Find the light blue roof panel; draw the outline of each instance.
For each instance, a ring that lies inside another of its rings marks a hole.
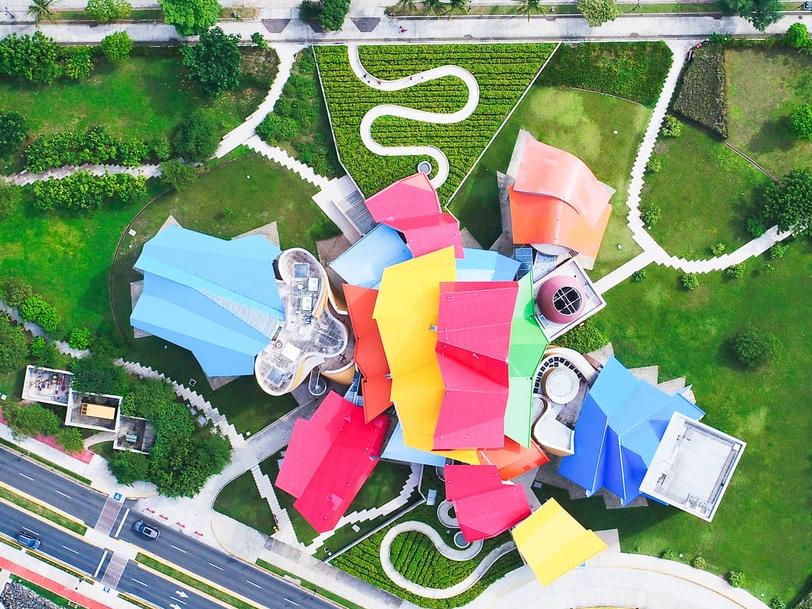
[[[412,255],[405,242],[397,231],[383,224],[379,224],[328,265],[349,284],[369,288],[376,288],[380,283],[384,268],[412,259]]]
[[[470,248],[464,248],[464,257],[456,260],[457,281],[513,281],[520,265],[518,261],[502,255],[495,251]]]
[[[442,466],[447,462],[445,458],[430,452],[408,447],[404,444],[402,425],[398,423],[387,444],[380,458],[401,462],[421,464],[431,466]]]

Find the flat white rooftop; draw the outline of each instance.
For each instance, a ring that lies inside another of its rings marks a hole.
[[[743,441],[675,412],[670,420],[640,488],[644,494],[683,510],[707,521],[712,520],[746,446]]]

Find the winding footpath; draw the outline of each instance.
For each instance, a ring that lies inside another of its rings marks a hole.
[[[391,547],[394,540],[400,534],[412,531],[418,532],[427,536],[441,555],[450,560],[461,562],[471,560],[479,554],[482,548],[483,542],[479,541],[472,543],[467,549],[459,550],[448,546],[436,530],[427,524],[416,521],[409,521],[394,526],[385,534],[380,547],[380,561],[386,575],[397,585],[411,593],[427,598],[436,599],[447,599],[463,593],[477,583],[497,560],[515,549],[515,543],[507,542],[499,546],[487,554],[467,577],[453,586],[440,589],[421,586],[403,576],[394,566],[391,561]]]
[[[381,104],[370,109],[362,119],[360,127],[361,138],[365,147],[375,154],[382,156],[428,156],[433,159],[436,173],[430,181],[435,188],[439,188],[447,180],[449,173],[449,162],[445,154],[438,148],[426,145],[420,146],[385,146],[377,142],[372,136],[371,129],[375,120],[384,116],[389,116],[433,124],[452,124],[460,122],[471,116],[478,106],[480,97],[479,87],[475,77],[468,71],[458,66],[445,65],[396,80],[384,80],[369,74],[361,62],[357,44],[350,44],[348,48],[349,63],[355,75],[368,86],[379,91],[400,91],[422,83],[445,77],[456,77],[463,81],[469,92],[468,100],[462,108],[452,113],[439,113],[415,109],[393,104]]]

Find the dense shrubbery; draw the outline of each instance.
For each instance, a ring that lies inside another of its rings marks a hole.
[[[738,263],[740,264],[733,265],[725,269],[725,276],[731,279],[740,279],[744,277],[746,267],[744,263]]]
[[[675,116],[667,115],[664,120],[659,134],[663,137],[672,138],[677,138],[681,136],[682,132],[682,124]]]
[[[555,344],[559,346],[575,350],[581,353],[587,353],[598,349],[604,346],[609,342],[609,338],[595,320],[589,318],[588,320],[569,331],[561,337],[555,340]]]
[[[37,365],[49,368],[55,368],[59,360],[59,353],[53,342],[47,341],[43,336],[33,337],[29,346],[31,356],[33,357]]]
[[[191,78],[196,81],[207,95],[214,97],[225,91],[235,90],[240,87],[242,72],[240,64],[241,57],[237,44],[239,40],[238,36],[225,34],[221,28],[215,27],[199,35],[199,42],[195,45],[182,45],[180,50],[183,64],[186,68]]]
[[[640,215],[645,227],[650,229],[658,223],[662,215],[662,211],[660,207],[653,203],[648,203],[641,206],[640,211]]]
[[[700,284],[699,279],[697,275],[692,273],[683,273],[680,277],[680,283],[684,289],[692,291],[698,288]]]
[[[726,577],[731,586],[736,588],[745,586],[746,578],[743,572],[734,570],[732,570],[727,573]]]
[[[19,206],[21,201],[21,192],[19,187],[8,182],[0,181],[0,221],[1,221],[15,212]]]
[[[133,484],[134,482],[148,479],[149,471],[149,465],[147,456],[143,454],[124,451],[116,451],[112,459],[108,462],[108,466],[111,472],[119,483],[128,486]]]
[[[184,190],[193,184],[196,180],[198,175],[197,170],[194,166],[185,163],[179,159],[172,159],[161,164],[161,181],[178,191]]]
[[[61,47],[60,54],[62,58],[62,69],[65,77],[75,80],[80,80],[88,78],[93,69],[92,54],[93,56],[93,48],[86,46],[75,46],[71,47]]]
[[[305,49],[298,55],[290,77],[286,82],[281,95],[275,106],[274,112],[269,114],[257,128],[257,134],[267,142],[275,145],[285,143],[291,145],[300,161],[310,166],[319,174],[331,177],[340,176],[341,170],[329,132],[329,125],[326,120],[321,122],[324,101],[317,82],[318,77],[312,49]]]
[[[768,363],[775,357],[777,349],[777,339],[773,336],[760,331],[752,327],[744,330],[734,337],[732,344],[733,352],[740,363],[749,368],[758,368]]]
[[[544,44],[501,44],[494,45],[392,45],[359,47],[361,60],[370,75],[382,79],[403,78],[420,71],[447,64],[458,65],[470,71],[479,81],[480,103],[472,115],[459,123],[444,125],[422,123],[385,116],[374,123],[372,136],[384,146],[421,144],[435,146],[445,152],[450,164],[449,178],[440,190],[440,200],[447,201],[540,68],[552,47]],[[468,98],[468,90],[459,79],[450,77],[423,83],[418,87],[396,92],[380,92],[364,85],[353,73],[348,63],[347,49],[343,46],[319,46],[316,51],[335,135],[342,161],[366,195],[371,195],[397,179],[414,173],[418,157],[383,157],[372,154],[362,144],[359,134],[360,120],[369,109],[381,103],[393,103],[436,112],[454,112],[463,107]]]
[[[78,391],[90,393],[99,393],[117,395],[123,394],[127,386],[126,374],[122,368],[115,366],[109,358],[95,353],[87,357],[71,361],[71,370],[74,374],[72,382],[73,388]]]
[[[174,25],[179,33],[185,36],[200,34],[207,30],[215,24],[219,18],[221,8],[217,0],[159,0],[167,24]]]
[[[51,179],[35,183],[33,188],[35,208],[42,211],[61,209],[72,211],[81,211],[97,209],[107,203],[128,204],[147,194],[145,177],[126,174],[114,174],[106,173],[100,176],[96,176],[84,171],[80,171],[61,179]]]
[[[137,385],[125,395],[121,408],[124,413],[149,419],[155,427],[156,442],[145,462],[135,459],[116,459],[110,463],[110,469],[122,484],[129,484],[140,479],[146,479],[155,483],[161,494],[168,496],[194,496],[210,476],[219,473],[228,462],[230,455],[230,446],[227,440],[219,435],[193,436],[195,429],[194,418],[184,406],[177,402],[172,387],[161,381],[146,381]]]
[[[12,276],[3,280],[2,284],[0,284],[0,299],[6,304],[11,307],[19,309],[21,305],[26,299],[34,294],[33,289],[29,284],[19,277]]]
[[[0,158],[5,157],[14,152],[27,135],[28,131],[27,123],[24,117],[17,112],[13,111],[7,112],[0,112]]]
[[[577,0],[577,7],[579,11],[591,27],[597,27],[607,22],[612,21],[619,17],[623,13],[615,0]]]
[[[15,433],[26,436],[47,435],[53,435],[59,430],[60,422],[55,413],[38,404],[23,405],[4,404],[3,409],[3,414],[7,423]]]
[[[722,242],[718,242],[711,245],[710,250],[712,255],[716,257],[721,256],[726,250],[726,244]]]
[[[79,165],[87,163],[98,164],[119,164],[129,166],[137,166],[149,158],[150,151],[145,143],[133,138],[126,139],[113,137],[102,127],[92,127],[83,132],[79,131],[60,132],[45,135],[30,145],[25,152],[27,169],[35,173],[67,165]]]
[[[125,31],[121,31],[105,36],[100,45],[101,50],[106,59],[114,63],[122,62],[130,57],[134,45],[133,41]]]
[[[19,307],[19,313],[23,321],[32,322],[38,325],[47,332],[53,332],[59,324],[60,318],[58,311],[40,296],[35,293],[25,299]]]
[[[74,327],[71,331],[68,338],[68,343],[71,348],[79,350],[85,350],[90,348],[93,336],[90,330],[84,327]]]
[[[188,160],[198,162],[204,161],[213,155],[217,148],[219,139],[216,121],[206,112],[199,110],[190,114],[186,118],[178,127],[173,138],[173,147],[180,156]]]
[[[655,174],[660,172],[662,167],[662,161],[660,157],[656,155],[652,154],[647,162],[645,170],[646,174]]]
[[[328,30],[337,31],[342,29],[350,4],[350,0],[322,0],[322,9],[319,17],[322,27]]]
[[[76,453],[81,452],[84,448],[83,438],[79,429],[72,427],[71,428],[63,427],[56,432],[56,441],[62,446],[64,450],[70,453]]]
[[[724,67],[724,51],[721,46],[709,44],[693,51],[692,60],[685,66],[673,104],[673,110],[682,116],[704,127],[723,138],[727,138],[726,77]]]
[[[0,41],[0,73],[34,82],[50,84],[61,77],[76,79],[86,79],[92,70],[92,48],[84,46],[61,47],[38,31],[31,35],[19,36],[13,33]]]
[[[125,0],[88,0],[85,10],[85,12],[89,18],[100,23],[106,23],[117,20],[125,19],[130,16],[132,9],[131,4]]]
[[[7,317],[0,315],[0,371],[3,372],[19,369],[25,365],[28,348],[22,328],[11,323]]]
[[[812,39],[810,38],[808,30],[805,24],[796,22],[789,27],[785,35],[785,43],[792,48],[800,50],[812,50],[809,45],[812,45]]]
[[[812,236],[812,170],[805,168],[790,171],[779,181],[770,183],[765,194],[764,215],[768,221],[776,223],[781,231],[791,230],[796,236]]]
[[[803,139],[812,140],[812,104],[807,103],[797,105],[793,110],[790,117],[790,122],[792,130],[796,137]]]
[[[672,53],[664,42],[640,42],[636,43],[598,43],[562,44],[545,69],[540,79],[542,84],[579,87],[622,97],[653,107],[658,99],[672,60]]]

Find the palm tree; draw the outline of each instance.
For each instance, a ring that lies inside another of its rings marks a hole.
[[[440,0],[424,0],[422,4],[423,4],[424,12],[427,14],[432,14],[438,16],[445,13],[446,9],[446,5]]]
[[[57,0],[32,0],[32,4],[29,7],[27,13],[33,16],[37,25],[39,25],[40,21],[44,18],[50,21],[53,21],[53,12],[50,6]]]
[[[413,13],[416,9],[416,0],[398,0],[397,4],[397,8],[405,13]]]
[[[517,11],[518,14],[526,15],[529,22],[532,13],[541,14],[545,13],[545,8],[540,3],[541,0],[518,0],[519,4]]]
[[[461,12],[468,13],[468,0],[449,0],[449,5],[448,14],[450,18],[452,12],[456,10]]]

